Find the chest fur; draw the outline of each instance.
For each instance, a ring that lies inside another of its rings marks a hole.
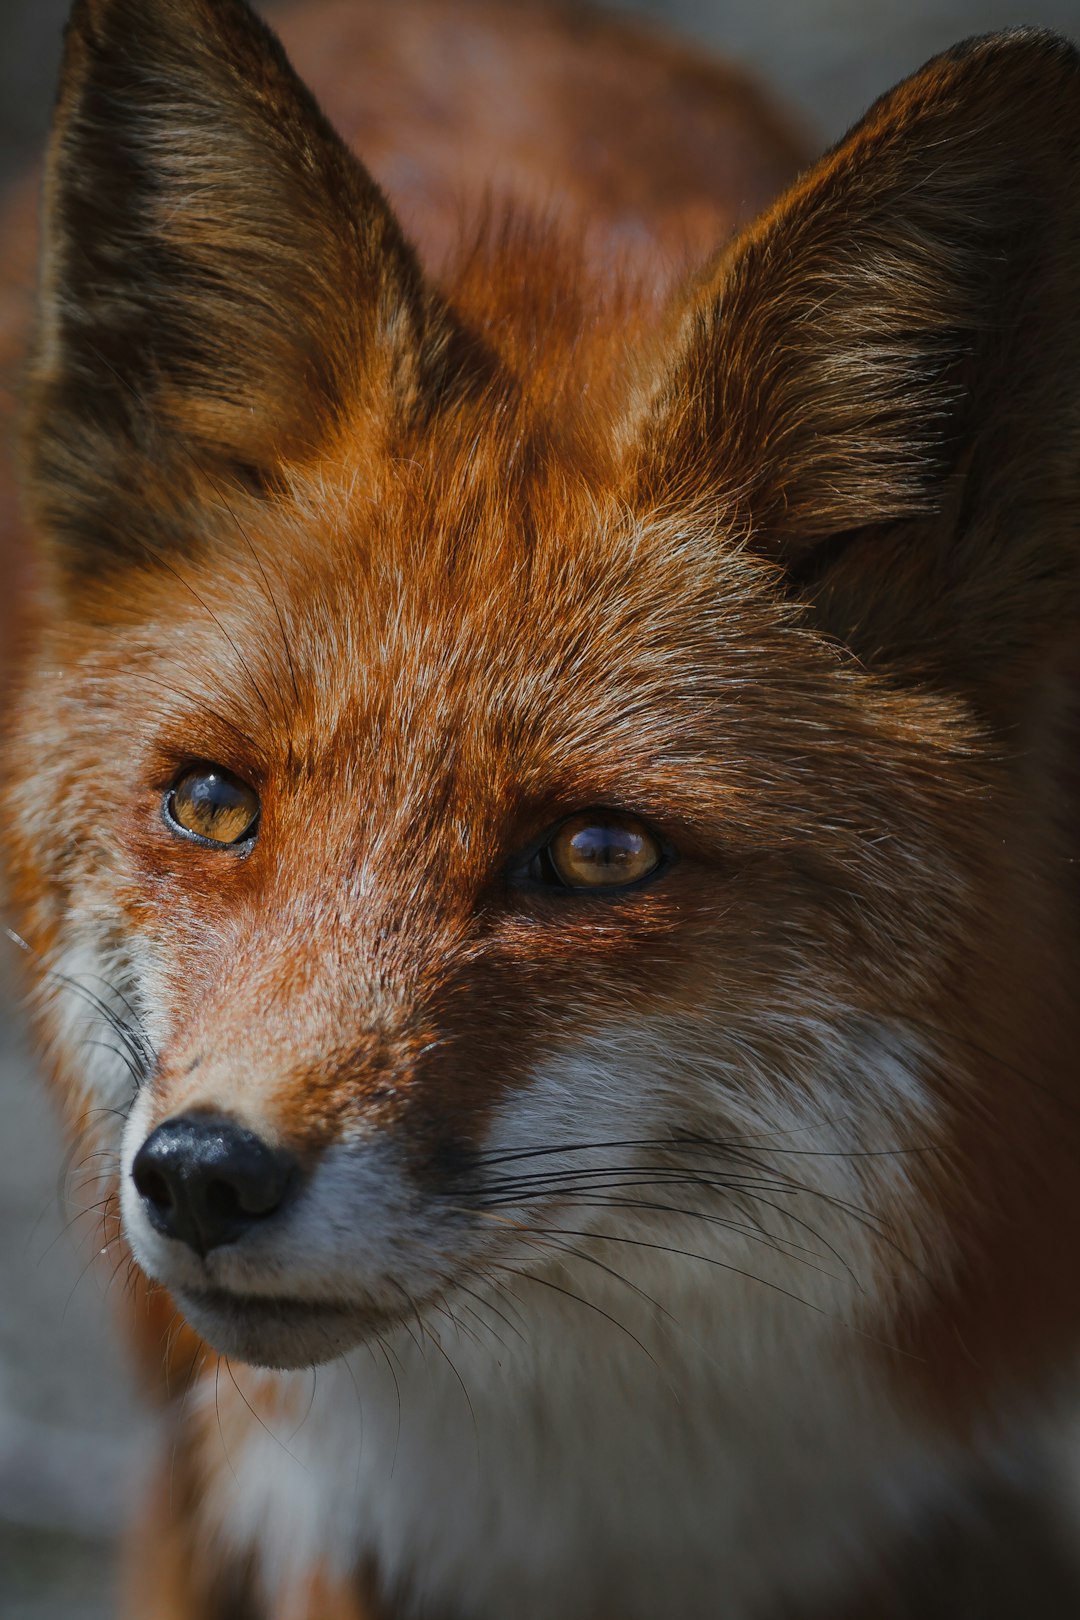
[[[685,1620],[737,1620],[769,1612],[777,1599],[812,1598],[850,1575],[947,1490],[948,1464],[899,1410],[874,1367],[834,1320],[809,1331],[795,1302],[777,1299],[768,1331],[752,1347],[692,1307],[658,1310],[640,1300],[607,1317],[568,1298],[537,1301],[541,1286],[521,1284],[516,1296],[466,1314],[460,1305],[438,1330],[400,1332],[316,1374],[279,1375],[253,1386],[254,1375],[238,1372],[242,1395],[258,1410],[254,1419],[231,1387],[207,1390],[206,1458],[213,1480],[206,1511],[232,1551],[255,1551],[264,1583],[287,1613],[290,1596],[318,1569],[337,1579],[370,1562],[403,1616],[462,1614],[478,1620],[590,1620],[613,1613],[632,1619],[671,1612],[674,1593]],[[805,1350],[796,1376],[771,1349],[797,1328]]]

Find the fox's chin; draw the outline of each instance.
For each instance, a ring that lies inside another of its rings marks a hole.
[[[351,1303],[333,1303],[295,1298],[242,1295],[222,1290],[190,1291],[176,1291],[175,1300],[193,1329],[217,1352],[256,1367],[281,1370],[309,1367],[333,1360],[391,1324],[388,1316]]]

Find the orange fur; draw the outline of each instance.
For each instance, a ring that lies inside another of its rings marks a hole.
[[[933,1467],[1049,1387],[1076,1345],[1080,1316],[1047,1233],[1069,1246],[1077,1149],[1077,501],[1077,57],[1063,42],[1029,31],[959,46],[879,101],[853,133],[740,234],[795,163],[793,138],[741,80],[639,32],[553,9],[436,8],[309,7],[295,53],[392,202],[358,164],[240,0],[77,0],[49,161],[39,322],[24,395],[22,493],[40,575],[9,733],[4,814],[14,908],[49,1062],[74,1126],[90,1129],[116,1075],[87,1062],[65,1002],[74,972],[114,978],[104,996],[135,1076],[121,1187],[128,1243],[218,1350],[289,1366],[389,1337],[399,1350],[507,1272],[565,1295],[569,1278],[609,1323],[610,1244],[679,1257],[714,1266],[636,1327],[697,1309],[721,1361],[789,1333],[738,1298],[746,1197],[774,1212],[782,1262],[813,1235],[816,1272],[845,1271],[804,1302],[850,1336],[791,1351],[792,1427],[804,1361],[883,1412],[883,1448],[918,1433]],[[225,1394],[208,1423],[203,1345],[158,1293],[142,1326],[143,1354],[196,1400],[174,1419],[185,1488],[144,1527],[131,1612],[200,1613],[235,1581],[274,1620],[387,1604],[399,1615],[455,1613],[462,1591],[385,1542],[280,1571],[237,1505],[236,1547],[217,1523],[229,1458],[292,1423],[286,1380]],[[341,1327],[294,1326],[301,1351],[214,1314],[230,1292],[251,1312],[282,1274],[308,1307],[338,1310],[344,1245],[368,1242],[363,1220],[323,1210],[340,1248],[248,1262],[244,1242],[194,1258],[150,1234],[127,1172],[140,1141],[171,1121],[221,1115],[289,1155],[311,1205],[343,1151],[373,1155],[348,1183],[389,1188],[363,1216],[382,1248]],[[622,894],[568,896],[523,879],[524,861],[566,815],[600,806],[642,819],[671,858],[654,880]],[[258,837],[241,852],[191,845],[162,816],[177,774],[203,760],[227,769],[260,794]],[[582,1620],[627,1608],[634,1548],[615,1533],[588,1571],[612,1596],[571,1589]],[[738,1618],[816,1597],[796,1560],[791,1576],[751,1571]],[[584,1210],[573,1200],[591,1108],[630,1165],[590,1168]],[[539,1208],[513,1165],[570,1153]],[[533,1122],[548,1085],[565,1098],[554,1142]],[[691,1185],[677,1207],[610,1190]],[[547,1604],[529,1588],[530,1616],[570,1612],[555,1575]],[[802,1218],[809,1209],[840,1225],[841,1251]],[[699,1613],[689,1573],[679,1612]],[[686,1567],[676,1529],[663,1554]],[[888,1495],[890,1456],[870,1476]]]

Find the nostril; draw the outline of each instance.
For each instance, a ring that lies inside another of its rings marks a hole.
[[[299,1171],[294,1156],[269,1144],[233,1120],[221,1116],[189,1115],[167,1120],[147,1138],[133,1160],[132,1178],[150,1224],[162,1234],[184,1242],[202,1256],[212,1248],[238,1240],[250,1227],[278,1213]]]
[[[206,1210],[216,1221],[227,1222],[241,1218],[244,1213],[238,1190],[225,1181],[215,1181],[208,1184],[205,1193]]]
[[[206,1186],[205,1197],[208,1210],[219,1219],[257,1219],[273,1214],[280,1204],[289,1178],[272,1173],[256,1178],[238,1178],[233,1182],[221,1179],[212,1181]]]
[[[145,1198],[162,1209],[170,1208],[174,1200],[168,1183],[163,1175],[137,1158],[132,1171],[134,1183],[139,1193]]]

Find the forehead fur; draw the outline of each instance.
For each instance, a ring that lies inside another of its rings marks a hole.
[[[147,668],[158,685],[144,715],[148,736],[182,726],[199,750],[247,772],[274,773],[286,762],[304,777],[379,784],[385,809],[403,784],[441,796],[453,774],[475,806],[485,790],[497,804],[625,802],[642,811],[715,822],[722,815],[777,832],[851,783],[873,780],[858,756],[869,736],[900,751],[880,775],[918,768],[914,747],[962,753],[968,734],[955,705],[927,695],[899,697],[813,634],[774,590],[774,567],[755,556],[717,510],[637,511],[563,456],[521,465],[516,445],[499,457],[478,432],[456,459],[450,451],[450,427],[412,455],[342,458],[298,473],[273,504],[217,486],[187,555],[172,563],[149,546],[146,566],[102,604],[114,627],[104,645],[86,624],[59,628],[105,680],[125,686]],[[823,776],[804,770],[808,748],[815,749]]]

